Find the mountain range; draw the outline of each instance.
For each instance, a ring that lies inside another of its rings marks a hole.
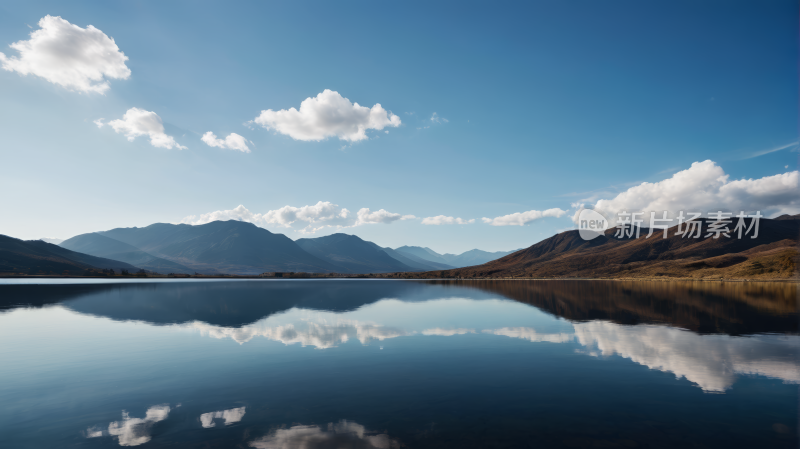
[[[317,238],[303,238],[293,241],[284,235],[274,233],[246,222],[231,220],[198,225],[157,223],[146,227],[120,228],[75,236],[60,243],[60,248],[108,260],[118,261],[118,265],[164,274],[181,273],[256,275],[267,272],[298,272],[351,274],[430,271],[458,268],[466,260],[479,260],[483,262],[507,253],[490,253],[478,250],[469,251],[461,255],[439,254],[427,248],[407,246],[395,249],[383,247],[355,236],[339,233]]]
[[[359,274],[395,273],[407,278],[505,278],[509,277],[564,278],[690,277],[697,278],[792,278],[795,272],[800,215],[786,215],[773,219],[761,219],[758,239],[714,237],[685,238],[677,234],[677,227],[670,228],[665,239],[659,234],[645,239],[648,229],[641,229],[642,238],[616,238],[614,228],[591,240],[582,239],[577,230],[565,231],[522,250],[493,253],[473,249],[461,254],[440,254],[428,248],[413,246],[393,248],[383,247],[355,236],[339,233],[322,237],[293,240],[246,222],[231,220],[197,225],[160,223],[140,228],[121,228],[75,236],[57,245],[39,241],[24,241],[0,235],[0,272],[80,274],[91,268],[166,273],[257,275],[267,272],[293,272]],[[703,228],[708,229],[709,220],[702,220]]]
[[[0,272],[21,272],[28,274],[49,273],[79,275],[90,269],[112,269],[116,271],[127,270],[131,272],[138,271],[138,268],[130,264],[123,262],[72,251],[66,248],[39,240],[26,241],[6,236],[0,234]]]
[[[516,252],[517,250],[502,252],[488,252],[476,249],[471,250],[458,255],[452,254],[440,254],[426,247],[404,246],[396,249],[399,252],[410,254],[427,261],[456,268],[478,265],[480,265]]]
[[[704,231],[699,238],[685,238],[677,232],[677,226],[668,229],[666,238],[662,238],[661,231],[646,239],[648,229],[641,229],[641,238],[617,238],[613,228],[591,240],[583,240],[577,230],[566,231],[509,255],[477,266],[421,273],[406,273],[403,277],[416,278],[507,278],[511,277],[542,278],[626,278],[630,277],[727,278],[751,278],[784,279],[796,276],[798,238],[800,233],[800,215],[784,215],[775,219],[760,219],[758,237],[754,239],[750,234],[738,239],[734,232],[730,238],[708,236]],[[709,220],[702,219],[702,229],[708,229]]]

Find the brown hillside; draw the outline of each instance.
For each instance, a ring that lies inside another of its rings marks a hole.
[[[563,232],[523,250],[482,265],[451,270],[404,274],[409,278],[498,278],[521,277],[546,278],[576,277],[585,278],[632,278],[669,277],[707,279],[735,278],[788,279],[796,277],[797,248],[800,231],[800,216],[783,216],[776,219],[761,219],[758,238],[754,239],[749,235],[739,239],[735,237],[706,238],[709,220],[703,220],[703,231],[700,238],[685,238],[676,234],[678,226],[668,229],[667,238],[663,238],[660,230],[648,239],[646,228],[641,230],[641,237],[621,239],[614,237],[616,230],[612,229],[590,241],[582,240],[577,230]]]

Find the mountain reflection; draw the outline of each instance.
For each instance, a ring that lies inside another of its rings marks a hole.
[[[159,324],[187,323],[197,321],[224,327],[242,327],[266,317],[296,308],[337,312],[352,311],[385,298],[398,298],[404,301],[421,301],[452,297],[476,299],[507,298],[534,306],[551,314],[574,321],[604,320],[622,324],[665,324],[702,333],[723,333],[731,335],[762,333],[798,333],[798,285],[794,283],[742,282],[733,283],[686,281],[379,281],[321,281],[181,282],[142,284],[56,285],[0,285],[0,311],[22,307],[41,307],[60,302],[75,311],[123,321],[133,320]]]
[[[560,317],[575,321],[605,320],[623,324],[661,323],[701,333],[723,333],[735,335],[769,332],[798,333],[798,284],[786,282],[713,282],[691,281],[588,281],[481,281],[463,282],[472,287],[531,305]],[[447,281],[431,281],[440,284]]]
[[[797,283],[741,283],[586,281],[300,281],[179,283],[58,286],[0,286],[0,308],[40,307],[55,303],[80,313],[120,320],[171,326],[217,339],[230,339],[242,345],[257,338],[326,350],[351,342],[368,343],[401,338],[511,338],[533,343],[574,345],[573,351],[590,355],[619,356],[651,369],[675,374],[712,393],[729,390],[739,375],[760,375],[800,384],[800,339],[797,335]],[[114,435],[124,442],[146,441],[148,429],[158,415],[141,419],[127,418],[91,436]],[[205,414],[204,424],[233,417],[230,410]],[[565,319],[557,321],[538,311]],[[311,432],[302,426],[295,433]],[[325,435],[340,435],[318,428]]]

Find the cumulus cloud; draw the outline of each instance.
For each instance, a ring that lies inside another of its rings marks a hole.
[[[571,334],[564,333],[546,334],[538,333],[535,329],[528,327],[507,327],[493,330],[485,330],[482,332],[498,335],[527,340],[533,342],[540,342],[563,343],[570,341],[575,337]]]
[[[319,201],[317,204],[300,207],[287,206],[277,209],[268,211],[262,214],[252,212],[242,205],[230,210],[221,210],[196,216],[187,216],[180,223],[196,225],[223,220],[238,220],[253,223],[259,226],[275,225],[288,228],[298,221],[310,224],[317,224],[321,223],[332,226],[346,226],[352,223],[351,214],[348,210],[330,202]]]
[[[768,216],[780,215],[784,213],[795,214],[800,212],[800,173],[796,171],[755,179],[729,180],[729,176],[713,161],[694,162],[690,168],[676,173],[670,178],[654,183],[646,182],[618,194],[615,198],[598,200],[591,208],[603,214],[613,225],[616,221],[617,214],[623,211],[632,212],[645,212],[644,217],[649,217],[649,212],[656,212],[659,217],[662,211],[667,211],[671,217],[676,217],[679,211],[708,213],[718,211],[738,213],[742,211],[752,213],[759,211]],[[576,224],[582,205],[577,211],[573,218]]]
[[[398,220],[405,220],[416,219],[415,215],[404,215],[389,212],[383,209],[373,212],[368,208],[362,208],[357,213],[357,219],[355,225],[378,223],[388,224]]]
[[[157,405],[149,408],[146,412],[145,418],[131,418],[126,411],[122,412],[122,421],[111,422],[106,430],[96,427],[89,428],[86,433],[87,438],[93,438],[107,436],[117,437],[121,446],[137,446],[146,443],[151,440],[150,432],[153,424],[167,419],[171,408],[167,405]]]
[[[0,63],[4,70],[17,72],[23,75],[31,74],[73,91],[104,93],[110,88],[108,79],[129,79],[131,72],[125,63],[128,59],[118,47],[114,40],[92,25],[81,28],[61,18],[47,15],[38,22],[40,29],[31,32],[29,40],[21,40],[9,46],[19,52],[19,56],[8,56],[0,52]]]
[[[482,221],[493,226],[523,226],[538,219],[546,217],[560,217],[566,214],[567,212],[559,208],[553,208],[542,211],[536,210],[532,210],[525,212],[511,214],[494,218],[483,217]]]
[[[685,378],[705,391],[723,392],[732,386],[737,374],[760,375],[780,379],[788,383],[800,383],[799,348],[800,337],[791,336],[764,335],[760,336],[736,337],[721,335],[699,335],[689,331],[657,325],[622,326],[614,323],[596,321],[574,324],[575,335],[579,343],[588,347],[596,347],[603,356],[618,355],[655,370],[674,373],[677,378]]]
[[[181,149],[186,149],[187,147],[178,144],[173,137],[165,134],[162,119],[154,112],[133,107],[124,114],[123,118],[111,121],[104,125],[101,118],[93,122],[100,128],[106,125],[112,127],[115,132],[125,135],[129,141],[134,141],[137,136],[149,136],[151,145],[162,148],[170,149],[174,148]]]
[[[225,426],[240,422],[245,414],[245,407],[240,407],[231,409],[206,413],[202,414],[200,417],[200,421],[203,428],[212,428],[216,426],[215,420],[222,419]]]
[[[389,224],[398,220],[407,220],[417,218],[412,215],[403,215],[389,212],[383,209],[373,212],[366,208],[361,208],[355,216],[348,210],[330,202],[321,201],[314,205],[308,205],[301,207],[286,206],[260,214],[252,212],[242,205],[230,210],[221,210],[199,215],[191,215],[184,218],[181,223],[196,225],[222,220],[237,220],[249,222],[264,227],[274,226],[286,228],[291,228],[296,224],[302,224],[306,226],[298,232],[307,233],[312,233],[327,227],[344,228],[377,223]]]
[[[465,220],[461,218],[457,218],[441,215],[438,216],[422,218],[422,225],[438,225],[461,224],[470,224],[476,221],[473,219]]]
[[[370,108],[352,102],[348,99],[343,97],[337,92],[327,89],[313,98],[309,97],[302,102],[299,109],[292,108],[285,110],[274,111],[270,109],[262,111],[260,115],[252,121],[265,128],[289,136],[295,140],[308,141],[320,141],[330,137],[336,137],[343,141],[353,142],[367,139],[366,130],[382,130],[386,127],[400,127],[401,121],[399,117],[385,110],[379,103]]]
[[[247,140],[241,135],[234,133],[229,134],[225,139],[218,139],[216,135],[210,131],[204,134],[201,138],[201,140],[211,147],[216,147],[225,149],[236,150],[247,153],[251,152],[247,144]]]
[[[301,425],[293,426],[287,429],[278,429],[266,436],[248,443],[252,447],[262,449],[288,449],[293,448],[312,449],[335,448],[343,447],[363,449],[392,449],[401,447],[400,442],[391,438],[386,434],[368,431],[363,425],[343,420],[338,423],[329,423],[326,430],[314,425]]]

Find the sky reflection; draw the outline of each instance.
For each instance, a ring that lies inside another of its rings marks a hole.
[[[458,447],[479,447],[481,423],[493,420],[493,442],[504,432],[566,432],[572,434],[592,427],[621,429],[619,436],[605,441],[633,440],[650,445],[650,422],[674,421],[691,412],[690,424],[712,419],[704,444],[712,446],[718,435],[749,429],[729,442],[751,443],[769,437],[791,439],[795,434],[796,386],[800,381],[800,336],[790,332],[784,315],[791,292],[781,290],[777,306],[770,296],[748,287],[742,301],[716,291],[707,305],[695,290],[670,287],[657,295],[642,285],[613,284],[605,296],[592,296],[583,289],[595,284],[481,284],[479,288],[453,284],[336,282],[319,291],[320,283],[214,283],[107,285],[60,289],[8,287],[13,299],[0,308],[0,342],[0,385],[0,436],[15,448],[78,447],[84,444],[180,446],[184,441],[212,441],[211,447],[355,447],[372,448],[413,447],[458,441]],[[678,317],[702,329],[715,329],[713,322],[724,322],[731,334],[682,329],[665,323]],[[664,307],[667,295],[678,293],[682,306],[672,310]],[[775,323],[780,332],[741,334],[741,329],[768,328]],[[44,430],[38,423],[46,416],[61,416]],[[548,447],[561,447],[563,441],[553,434]],[[594,438],[588,429],[581,438]]]
[[[741,337],[722,335],[705,335],[661,325],[641,325],[629,326],[603,321],[569,323],[564,321],[547,322],[535,313],[520,320],[514,303],[463,298],[412,303],[394,300],[383,300],[351,312],[335,313],[301,309],[294,309],[262,319],[250,325],[239,327],[220,327],[197,321],[176,326],[181,329],[197,331],[203,335],[218,339],[231,339],[242,345],[258,337],[289,345],[297,344],[322,349],[330,349],[351,341],[357,341],[362,345],[402,337],[451,337],[474,334],[501,336],[537,343],[576,343],[584,347],[578,353],[607,356],[620,356],[651,369],[672,373],[678,378],[685,378],[707,392],[723,392],[732,387],[737,375],[760,375],[783,380],[788,383],[800,383],[800,337],[792,335],[764,335]],[[507,326],[481,329],[481,321],[501,322],[505,319],[510,322],[539,321],[540,326]],[[453,322],[468,323],[471,327],[452,327]],[[431,327],[420,328],[420,322]],[[555,325],[559,332],[551,331]]]

